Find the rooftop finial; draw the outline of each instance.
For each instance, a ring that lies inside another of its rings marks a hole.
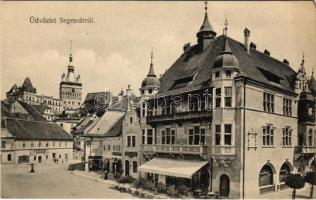
[[[227,18],[228,17],[226,17],[224,25],[225,26],[223,30],[223,33],[226,37],[227,35],[228,23]]]
[[[208,2],[207,1],[203,2],[205,3],[205,14],[207,14],[207,11],[208,7],[207,6]]]
[[[72,53],[72,40],[70,40],[70,48],[69,61],[71,64],[73,62]]]
[[[153,53],[154,55],[153,51],[153,47],[151,50],[151,64],[153,64]]]

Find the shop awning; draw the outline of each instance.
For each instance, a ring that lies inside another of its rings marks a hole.
[[[152,173],[169,176],[187,178],[191,179],[192,175],[199,170],[209,162],[207,161],[200,161],[182,160],[178,160],[159,158],[155,158],[139,166],[138,170],[142,172]]]

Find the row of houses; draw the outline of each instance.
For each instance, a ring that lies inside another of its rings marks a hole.
[[[316,131],[315,126],[316,106],[316,82],[313,74],[308,78],[304,65],[305,61],[303,57],[298,72],[294,71],[286,59],[282,62],[272,57],[269,51],[260,52],[254,43],[250,42],[250,30],[244,29],[244,42],[239,42],[229,37],[226,22],[223,34],[218,36],[210,24],[206,10],[202,25],[197,34],[197,45],[185,44],[181,55],[167,71],[159,78],[155,74],[152,60],[147,77],[143,81],[140,88],[140,97],[138,98],[129,90],[120,100],[109,107],[103,116],[99,117],[94,115],[88,116],[72,129],[83,141],[83,158],[91,164],[86,169],[102,169],[109,172],[109,178],[125,175],[130,175],[136,178],[144,178],[169,185],[185,185],[219,192],[220,196],[228,198],[263,198],[265,194],[286,190],[285,179],[289,173],[304,173],[309,170],[316,169]]]

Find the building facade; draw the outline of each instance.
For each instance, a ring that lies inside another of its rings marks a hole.
[[[1,122],[1,163],[43,163],[66,162],[71,162],[73,157],[73,144],[72,137],[56,124],[40,121],[26,120],[22,119],[2,117]]]
[[[264,198],[264,194],[286,190],[285,179],[288,173],[297,173],[298,169],[295,164],[294,155],[298,137],[298,130],[311,145],[309,151],[313,150],[314,141],[308,136],[314,133],[315,121],[308,120],[302,123],[305,131],[301,131],[300,124],[298,127],[298,100],[304,98],[296,89],[302,83],[298,80],[300,75],[291,68],[287,60],[279,61],[271,56],[268,50],[261,52],[256,49],[256,45],[250,42],[250,31],[245,27],[244,32],[244,42],[239,42],[227,36],[227,20],[225,23],[223,35],[217,36],[208,18],[206,10],[202,25],[197,34],[197,44],[192,46],[188,44],[184,45],[183,53],[167,71],[158,79],[154,79],[152,75],[152,65],[148,75],[142,84],[141,90],[140,115],[140,122],[142,131],[141,148],[141,164],[138,169],[140,174],[156,182],[162,182],[168,185],[188,185],[191,189],[200,188],[219,193],[220,197],[231,198]],[[313,110],[315,101],[309,100],[311,107],[310,113],[314,114]],[[147,82],[153,83],[151,88],[147,90]],[[309,163],[313,160],[310,155]]]
[[[25,102],[31,105],[45,105],[50,109],[53,111],[54,115],[57,115],[61,113],[63,109],[62,108],[61,100],[57,98],[55,98],[51,96],[41,95],[37,94],[37,90],[33,86],[31,81],[29,77],[26,77],[21,87],[18,87],[15,83],[11,88],[6,94],[7,98],[9,102],[14,102],[18,100]]]

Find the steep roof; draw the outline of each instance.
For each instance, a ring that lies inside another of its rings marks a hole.
[[[26,120],[13,118],[10,118],[6,119],[6,127],[2,127],[2,128],[6,128],[15,138],[22,139],[32,139],[53,140],[72,140],[72,137],[66,131],[56,124],[47,122],[35,121]]]
[[[75,134],[82,134],[87,130],[95,125],[96,123],[100,118],[95,115],[91,116],[88,116],[84,118],[81,120],[80,121],[74,128],[73,126],[73,130],[72,133]]]
[[[113,131],[114,127],[117,129],[119,128],[115,127],[120,120],[124,117],[125,113],[126,112],[118,111],[107,111],[95,125],[94,127],[90,129],[86,134],[85,132],[85,136],[98,136],[102,137],[107,135],[107,133]],[[115,132],[117,132],[116,130]]]
[[[22,88],[23,91],[29,92],[36,93],[36,90],[33,86],[29,77],[26,77],[23,83],[21,88]]]
[[[1,101],[1,118],[6,117],[13,117],[12,113],[10,112],[9,107],[10,105],[5,103],[4,101]]]
[[[105,100],[106,103],[109,103],[110,102],[112,97],[112,93],[109,91],[105,91],[107,92],[98,92],[88,93],[85,98],[84,103],[89,102],[93,102],[99,98],[101,99],[99,100]]]
[[[51,109],[46,105],[33,105],[31,106],[41,114],[45,114],[44,113],[46,109]]]
[[[36,110],[32,105],[29,105],[29,104],[19,100],[17,100],[20,104],[28,113],[32,118],[33,120],[38,121],[46,121],[46,120],[38,110],[37,112],[37,108]]]
[[[197,45],[188,48],[163,75],[160,79],[161,85],[158,95],[168,95],[177,94],[190,91],[202,89],[208,87],[211,79],[212,67],[216,57],[219,55],[223,48],[224,44],[224,37],[219,35],[212,44],[202,51],[200,51]],[[287,65],[252,48],[248,54],[242,43],[228,37],[230,48],[233,54],[239,60],[240,71],[241,75],[260,82],[269,85],[291,92],[294,92],[292,85],[296,72]],[[278,79],[279,83],[269,80],[271,74]],[[176,82],[181,82],[181,87],[175,87]],[[184,84],[181,80],[191,80]]]

